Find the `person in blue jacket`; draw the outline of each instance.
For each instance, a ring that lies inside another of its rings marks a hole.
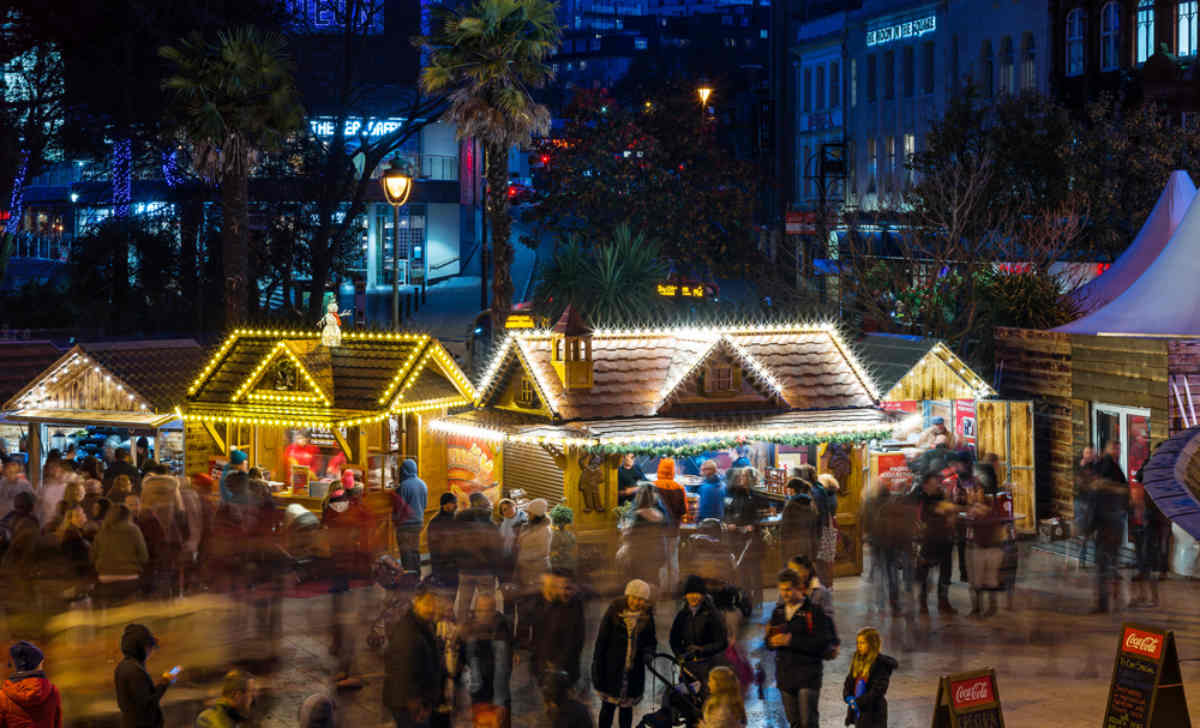
[[[231,472],[236,471],[248,472],[250,467],[248,460],[248,455],[243,451],[234,449],[231,453],[227,464],[224,466],[219,483],[219,491],[223,502],[228,502],[232,500],[233,494],[226,484],[227,477]]]
[[[725,485],[715,461],[707,460],[702,464],[701,469],[702,482],[698,485],[687,487],[688,491],[699,495],[699,502],[697,520],[702,521],[708,518],[723,520],[725,501]]]

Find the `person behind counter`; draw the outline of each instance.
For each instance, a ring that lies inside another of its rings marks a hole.
[[[699,503],[697,519],[702,521],[707,518],[715,518],[723,521],[724,514],[725,484],[719,473],[717,463],[713,460],[706,460],[700,468],[703,480],[698,486],[688,486],[688,491],[699,495]]]
[[[618,506],[622,506],[626,503],[632,501],[636,494],[639,482],[647,479],[642,469],[636,461],[635,453],[624,453],[618,471]]]

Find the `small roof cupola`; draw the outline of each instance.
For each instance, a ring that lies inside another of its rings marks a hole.
[[[562,384],[564,390],[586,390],[592,388],[594,380],[592,349],[592,330],[573,307],[569,305],[552,329],[552,353],[551,362]]]

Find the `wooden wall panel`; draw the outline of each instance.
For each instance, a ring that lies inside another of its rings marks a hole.
[[[1197,423],[1197,418],[1200,414],[1200,339],[1167,340],[1169,384],[1174,384],[1173,388],[1169,386],[1169,435],[1173,435]]]

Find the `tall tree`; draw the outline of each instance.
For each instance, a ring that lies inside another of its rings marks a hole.
[[[226,327],[245,319],[247,312],[249,177],[263,153],[280,148],[286,137],[302,128],[303,116],[284,39],[249,26],[220,32],[215,43],[208,43],[196,33],[173,46],[164,46],[158,52],[174,66],[175,73],[163,85],[176,93],[178,128],[191,147],[193,167],[205,178],[220,185],[222,200],[222,242]]]
[[[433,33],[416,41],[430,56],[421,76],[421,87],[430,93],[449,92],[448,118],[456,123],[459,138],[477,138],[485,148],[487,189],[486,201],[493,242],[492,331],[501,331],[511,306],[513,287],[510,272],[513,255],[511,236],[512,222],[508,196],[508,150],[515,145],[527,146],[533,134],[544,134],[550,129],[549,109],[533,100],[531,90],[542,87],[554,76],[546,59],[559,45],[562,30],[555,19],[556,5],[546,0],[479,0],[462,11],[441,5],[433,9]]]

